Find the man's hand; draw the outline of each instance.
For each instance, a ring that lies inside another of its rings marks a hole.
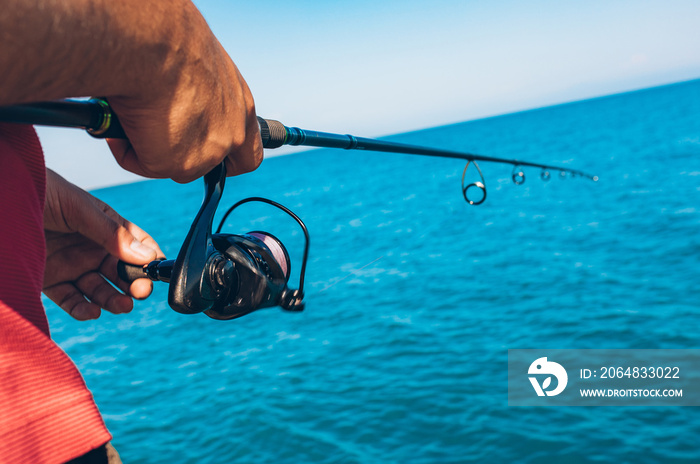
[[[226,162],[226,171],[229,176],[245,173],[257,169],[263,158],[262,143],[252,95],[245,81],[235,65],[194,7],[188,13],[193,30],[187,34],[186,41],[177,47],[178,58],[170,57],[171,62],[154,76],[143,75],[147,80],[129,96],[106,95],[111,106],[119,118],[129,140],[110,139],[108,143],[116,160],[124,169],[146,177],[167,177],[179,182],[188,182],[201,177],[222,161]]]
[[[5,0],[0,20],[0,105],[31,102],[82,96],[105,96],[119,118],[129,140],[108,140],[110,147],[118,163],[127,170],[148,177],[171,178],[178,182],[188,182],[200,177],[225,160],[228,176],[255,170],[262,160],[263,150],[251,92],[234,63],[213,34],[201,14],[190,0],[172,0],[165,2],[134,0],[69,0],[57,1],[35,0]]]
[[[43,292],[73,317],[79,320],[97,319],[103,308],[113,313],[129,313],[133,307],[132,297],[139,299],[146,298],[152,292],[152,283],[147,279],[139,279],[130,284],[123,281],[117,276],[117,263],[119,259],[132,264],[145,264],[164,255],[155,241],[140,228],[124,219],[106,204],[47,169],[46,201],[44,212],[44,221],[47,257]],[[123,293],[114,288],[108,281],[117,286]]]

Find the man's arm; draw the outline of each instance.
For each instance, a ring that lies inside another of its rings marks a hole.
[[[150,177],[169,177],[181,183],[194,180],[225,159],[229,176],[254,170],[262,160],[262,149],[252,95],[235,65],[214,36],[196,7],[189,1],[152,2],[139,0],[0,0],[0,37],[0,105],[82,96],[106,96],[119,118],[130,141],[110,140],[110,147],[118,163],[131,172]]]

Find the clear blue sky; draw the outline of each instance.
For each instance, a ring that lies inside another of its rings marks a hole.
[[[647,1],[596,0],[470,1],[437,0],[427,1],[297,1],[235,2],[219,0],[200,0],[195,2],[245,77],[253,93],[259,114],[294,126],[366,136],[379,136],[696,78],[700,78],[700,2],[691,0]],[[40,129],[49,166],[79,185],[89,188],[135,180],[135,176],[123,173],[112,160],[105,146],[76,130]]]

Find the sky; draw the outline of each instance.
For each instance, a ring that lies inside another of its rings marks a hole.
[[[197,0],[196,5],[242,73],[253,93],[258,114],[289,126],[368,137],[377,137],[671,83],[700,78],[700,3],[696,0],[643,1],[601,0],[460,1],[448,0],[357,0],[236,2],[220,0]],[[89,189],[141,180],[117,166],[105,144],[77,130],[42,128],[38,129],[46,155],[47,165],[81,187]],[[266,157],[295,151],[285,148],[266,152]]]

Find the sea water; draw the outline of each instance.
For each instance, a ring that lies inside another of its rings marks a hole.
[[[156,284],[154,294],[127,315],[104,314],[98,321],[77,322],[47,301],[53,337],[74,360],[92,391],[125,463],[323,462],[327,463],[550,462],[700,462],[700,409],[688,407],[598,407],[520,408],[507,405],[507,349],[520,348],[700,348],[700,80],[399,135],[388,140],[565,166],[598,175],[598,183],[582,178],[540,180],[540,170],[525,167],[526,183],[515,186],[508,165],[481,163],[489,195],[482,206],[466,205],[460,190],[463,162],[447,159],[336,150],[318,150],[265,160],[256,172],[228,180],[221,209],[247,196],[265,196],[288,206],[306,221],[312,238],[306,280],[306,311],[297,315],[270,308],[227,323],[173,312],[167,305],[167,284]],[[181,185],[168,181],[148,181],[93,192],[153,236],[169,257],[175,257],[202,200],[202,183]],[[296,286],[304,238],[293,221],[268,205],[244,205],[226,221],[224,230],[233,234],[262,229],[280,237],[291,253],[293,273],[291,281]],[[476,180],[471,167],[466,180]]]

